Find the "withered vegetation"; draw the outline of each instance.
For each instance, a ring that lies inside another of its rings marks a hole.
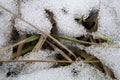
[[[45,14],[48,16],[46,16],[50,22],[52,26],[51,32],[50,35],[43,34],[44,32],[41,34],[25,34],[25,35],[20,37],[19,32],[13,26],[11,41],[15,42],[19,42],[9,47],[5,48],[5,50],[7,50],[11,48],[13,48],[13,52],[12,57],[10,60],[1,60],[0,62],[27,62],[25,63],[32,62],[57,62],[59,63],[55,66],[57,67],[62,66],[66,66],[71,64],[72,63],[77,61],[79,57],[80,59],[81,57],[81,61],[82,61],[89,64],[94,66],[95,67],[99,70],[108,75],[112,78],[115,79],[114,73],[113,73],[111,69],[102,63],[98,58],[93,55],[91,55],[84,50],[85,49],[80,49],[76,47],[71,46],[67,46],[69,47],[69,49],[65,47],[60,45],[58,38],[51,35],[55,34],[53,35],[59,35],[58,33],[57,22],[55,21],[55,17],[53,12],[48,9],[45,9]],[[16,60],[21,56],[23,56],[29,52],[33,51],[37,51],[41,49],[46,49],[53,50],[53,51],[57,49],[58,50],[59,50],[58,54],[56,56],[56,60],[52,61],[53,60],[49,61],[48,60],[44,61],[38,60],[34,61]],[[77,19],[76,20],[80,22],[85,28],[88,33],[96,32],[97,31],[99,27],[98,26],[98,20],[99,10],[91,10],[89,16],[84,20],[83,18]],[[86,42],[95,43],[100,43],[107,42],[106,40],[99,38],[94,38],[92,35],[88,34],[87,35],[79,36],[81,37],[76,37],[77,40],[86,41]],[[6,75],[8,78],[11,74],[13,75],[17,75],[19,72],[16,71],[17,68],[16,67],[13,71],[9,71]],[[36,27],[18,16],[17,19],[18,18],[22,20],[27,23],[28,23],[34,27]],[[86,44],[82,43],[79,45],[83,45],[87,47],[87,46],[91,46],[93,44]],[[1,7],[12,14],[10,11],[1,6],[0,7]],[[20,8],[20,2],[18,2],[19,6],[18,8]],[[17,10],[20,12],[20,9]],[[57,42],[59,43],[59,45],[56,43]],[[73,71],[76,73],[74,69]],[[57,41],[56,40],[57,38]]]

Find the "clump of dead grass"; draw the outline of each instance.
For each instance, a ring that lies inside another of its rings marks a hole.
[[[112,78],[114,79],[115,78],[114,74],[110,68],[109,68],[100,61],[99,59],[92,55],[87,54],[87,53],[85,50],[79,49],[76,47],[70,46],[71,48],[69,49],[58,40],[61,39],[70,41],[80,43],[80,45],[89,46],[93,45],[106,47],[119,48],[120,48],[120,46],[105,44],[106,41],[106,43],[112,41],[114,41],[113,40],[107,37],[94,34],[91,32],[96,32],[98,28],[98,20],[99,10],[92,10],[89,15],[86,19],[83,19],[84,16],[78,19],[76,19],[78,23],[79,24],[84,26],[88,34],[87,35],[79,36],[81,37],[76,37],[76,39],[63,36],[59,35],[57,32],[57,24],[54,18],[54,13],[48,9],[45,9],[46,14],[48,19],[52,25],[51,33],[49,34],[48,34],[43,31],[39,29],[35,26],[29,22],[22,18],[21,17],[22,13],[21,15],[20,5],[21,6],[20,0],[18,0],[18,12],[19,14],[17,15],[13,13],[12,12],[1,5],[0,6],[1,8],[10,13],[13,14],[14,17],[19,19],[28,24],[42,33],[43,34],[36,34],[28,36],[26,36],[30,34],[28,34],[20,35],[19,38],[18,42],[0,49],[0,52],[3,52],[8,50],[12,48],[16,50],[14,51],[13,52],[12,57],[9,61],[8,59],[4,60],[0,60],[0,62],[27,62],[25,63],[32,62],[57,62],[59,63],[58,66],[64,66],[69,65],[72,63],[77,62],[79,57],[81,57],[82,60],[81,61],[85,63],[89,63],[89,64],[94,66],[98,69],[104,73],[108,75]],[[58,55],[56,55],[57,60],[17,60],[18,57],[23,56],[29,52],[31,51],[36,52],[41,49],[45,49],[56,50],[56,49],[60,51]],[[13,34],[15,34],[14,32]],[[47,47],[46,45],[47,43]]]

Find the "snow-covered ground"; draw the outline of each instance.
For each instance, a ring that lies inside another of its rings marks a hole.
[[[101,0],[101,4],[99,0],[21,0],[21,17],[30,22],[36,26],[40,29],[47,33],[49,33],[52,27],[51,23],[50,22],[46,16],[44,9],[48,9],[54,13],[55,19],[57,23],[58,30],[58,34],[70,37],[77,37],[87,33],[83,26],[78,24],[75,20],[75,18],[79,18],[83,16],[87,17],[90,11],[94,8],[98,9],[100,4],[99,22],[98,29],[98,31],[94,33],[106,36],[111,38],[114,39],[116,45],[120,45],[120,8],[119,10],[120,4],[120,0]],[[69,66],[56,68],[52,68],[56,63],[36,63],[28,64],[21,70],[18,69],[21,73],[14,77],[6,77],[6,72],[7,74],[8,70],[12,69],[17,66],[21,67],[26,64],[24,63],[5,63],[1,66],[0,67],[0,80],[81,80],[112,80],[106,75],[92,66],[88,64],[86,64],[82,62],[77,62],[79,63],[73,63],[73,64]],[[97,57],[99,59],[106,65],[113,70],[114,73],[117,80],[120,80],[120,62],[119,64],[120,58],[120,49],[118,48],[112,48],[96,46],[92,45],[94,46],[86,47],[82,46],[88,53],[93,55]],[[11,36],[10,34],[12,30],[12,19],[15,18],[15,17],[7,12],[1,8],[0,9],[0,48],[5,47],[3,46],[9,45],[9,40]],[[25,56],[24,57],[20,57],[20,59],[39,59],[48,60],[55,59],[54,56],[57,52],[56,51],[52,52],[48,50],[44,50],[37,53],[35,53],[31,52]],[[18,19],[16,19],[15,22],[15,26],[20,33],[40,33],[39,31],[33,28],[33,27]],[[13,13],[18,14],[17,9],[18,9],[17,4],[17,0],[0,0],[0,5],[1,5],[13,12]],[[4,56],[9,55],[13,52],[10,49],[9,51],[2,53],[0,53],[0,59],[3,59]],[[74,45],[80,48],[82,47],[78,44],[76,44]],[[71,45],[73,44],[68,44]]]

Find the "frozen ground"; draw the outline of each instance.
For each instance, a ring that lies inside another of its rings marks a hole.
[[[86,34],[86,32],[83,26],[76,23],[74,19],[77,18],[81,17],[83,15],[88,16],[90,10],[94,8],[98,8],[100,3],[100,1],[98,0],[22,0],[21,7],[21,17],[37,26],[40,29],[48,33],[49,33],[52,27],[51,28],[51,24],[49,21],[46,17],[46,15],[44,9],[48,9],[52,11],[53,11],[57,25],[60,36],[61,35],[72,37],[77,37],[81,35]],[[25,63],[5,63],[1,66],[0,67],[0,80],[81,80],[112,80],[106,75],[95,68],[94,67],[84,63],[80,62],[79,63],[75,63],[69,66],[56,68],[51,67],[58,63],[37,63],[27,64],[24,68],[23,70],[19,70],[20,68],[17,69],[21,72],[18,76],[12,77],[6,77],[6,73],[7,73],[9,69],[12,69],[17,66],[22,67],[22,65],[25,65]],[[119,8],[120,0],[101,0],[99,19],[99,22],[98,31],[94,33],[99,34],[100,34],[111,38],[115,40],[115,44],[120,45],[120,26],[119,28],[120,22],[120,10]],[[115,48],[101,47],[96,46],[84,47],[83,45],[82,49],[83,47],[90,54],[94,55],[98,58],[106,65],[113,70],[114,73],[117,80],[120,80],[120,62],[119,64],[120,58],[120,50],[119,48]],[[10,36],[12,26],[12,22],[11,22],[14,17],[14,16],[5,11],[1,8],[0,9],[0,48],[5,47],[3,46],[9,45],[9,41],[11,34]],[[40,51],[36,54],[32,52],[25,56],[20,58],[21,59],[54,59],[54,55],[57,53],[46,50],[43,51]],[[15,22],[15,26],[20,33],[39,33],[39,32],[30,26],[16,18]],[[17,0],[0,0],[0,4],[10,10],[16,14],[18,14],[17,9]],[[2,57],[12,53],[12,51],[7,51],[9,52],[0,53],[0,59],[4,58]],[[74,45],[77,46],[81,48],[79,44]]]

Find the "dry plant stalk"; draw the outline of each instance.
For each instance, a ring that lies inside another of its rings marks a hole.
[[[60,60],[0,60],[0,62],[28,62],[26,63],[33,62],[52,62],[65,63],[75,63],[76,61],[72,61]],[[98,63],[100,61],[96,60],[89,61],[83,60],[79,61],[77,61],[78,62],[91,63],[91,62]]]
[[[40,49],[41,49],[47,38],[47,36],[43,34],[42,33],[39,39],[38,43],[37,43],[32,51],[34,52],[38,52],[39,50]]]
[[[19,43],[17,50],[17,57],[20,57],[22,52],[22,50],[24,43],[20,44]],[[26,37],[26,35],[24,34],[20,36],[20,41],[25,39]]]
[[[68,55],[67,55],[57,47],[53,44],[48,41],[46,41],[55,51],[56,49],[60,51],[60,53],[66,60],[71,61],[73,60],[71,59],[70,59]]]
[[[114,79],[115,77],[113,73],[108,67],[103,64],[103,67],[106,74],[110,76],[110,77]]]

